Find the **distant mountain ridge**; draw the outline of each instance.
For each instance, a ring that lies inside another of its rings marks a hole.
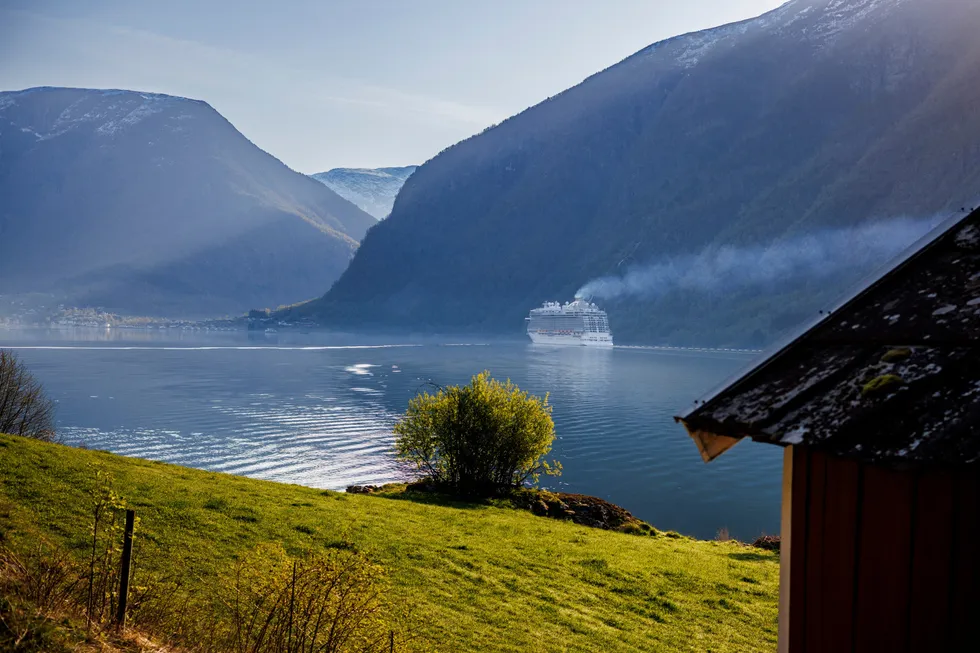
[[[119,313],[171,316],[210,316],[303,300],[320,292],[339,276],[374,219],[321,184],[292,170],[254,145],[205,102],[164,95],[121,90],[42,88],[0,93],[0,237],[0,294],[49,292],[76,306],[101,306]]]
[[[587,281],[644,263],[713,246],[762,244],[817,229],[849,226],[880,218],[930,216],[959,207],[980,192],[980,87],[973,81],[980,66],[980,3],[964,0],[794,0],[758,18],[659,42],[487,131],[455,145],[423,165],[408,179],[389,218],[370,231],[348,269],[324,297],[292,311],[330,323],[520,333],[527,310],[545,300],[568,299]],[[824,284],[782,292],[716,299],[678,293],[649,302],[630,298],[606,303],[619,342],[759,343],[812,313],[837,287]]]
[[[416,170],[417,166],[403,166],[372,169],[356,168],[337,168],[311,176],[316,179],[379,220],[386,218],[391,212],[397,194],[410,175]]]

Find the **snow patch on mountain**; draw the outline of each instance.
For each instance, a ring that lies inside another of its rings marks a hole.
[[[795,37],[802,33],[805,40],[815,44],[819,49],[830,43],[839,34],[849,30],[860,21],[884,15],[909,0],[791,0],[778,8],[755,18],[702,31],[679,36],[656,43],[633,56],[646,57],[658,54],[665,49],[675,49],[673,60],[685,69],[693,68],[708,55],[723,46],[735,44],[736,39],[752,32],[783,34],[788,33],[792,26]]]
[[[864,20],[881,10],[887,11],[895,8],[907,0],[832,0],[828,6],[824,18],[808,31],[808,36],[819,39],[828,39]]]
[[[96,129],[97,133],[108,135],[114,134],[128,126],[135,125],[143,119],[151,115],[161,112],[163,108],[158,103],[152,102],[145,102],[131,111],[119,120],[109,120]]]
[[[34,133],[41,141],[56,137],[83,125],[94,125],[94,132],[101,136],[112,136],[139,123],[149,117],[177,107],[198,101],[176,96],[120,90],[52,89],[44,86],[20,91],[0,92],[0,114],[16,109],[19,103],[36,93],[43,91],[74,93],[78,98],[62,110],[52,122],[42,114],[32,117],[30,123],[18,125],[22,131]],[[187,113],[176,118],[190,117]]]
[[[384,219],[391,212],[396,196],[407,179],[415,170],[417,166],[405,166],[373,169],[353,168],[338,168],[312,175],[312,177],[377,219]]]

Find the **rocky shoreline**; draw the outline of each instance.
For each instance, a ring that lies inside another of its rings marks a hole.
[[[514,509],[527,510],[539,516],[569,521],[585,526],[653,537],[661,533],[651,525],[637,518],[623,508],[602,499],[587,495],[523,488],[492,498],[496,501],[507,501]],[[410,493],[443,496],[449,499],[458,498],[449,496],[430,483],[421,481],[407,484],[397,483],[379,486],[369,485],[351,485],[345,490],[352,494],[389,495],[401,493]]]
[[[663,536],[673,538],[686,537],[673,531],[660,531],[648,523],[637,518],[624,508],[595,496],[526,488],[520,488],[486,501],[506,501],[512,508],[529,511],[538,516],[568,521],[585,526],[643,536]],[[390,497],[401,494],[415,494],[457,500],[462,498],[447,494],[432,484],[425,481],[418,481],[411,483],[394,483],[382,485],[354,485],[346,487],[346,492],[352,494],[364,494]],[[764,535],[749,544],[754,547],[771,551],[778,551],[780,547],[780,536]]]

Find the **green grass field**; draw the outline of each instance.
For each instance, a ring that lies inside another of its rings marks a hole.
[[[181,568],[190,570],[187,580],[204,590],[218,570],[227,568],[241,553],[262,542],[279,541],[295,554],[313,547],[354,546],[389,571],[395,601],[415,613],[415,628],[427,648],[444,651],[775,651],[777,621],[778,555],[728,542],[704,542],[662,533],[648,537],[592,529],[504,507],[458,503],[449,505],[393,497],[350,495],[244,478],[0,435],[0,537],[26,537],[36,532],[82,553],[89,534],[86,490],[94,484],[93,464],[101,464],[115,476],[115,487],[141,519],[136,541],[138,568],[159,570]]]

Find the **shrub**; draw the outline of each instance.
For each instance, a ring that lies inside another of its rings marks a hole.
[[[463,494],[488,494],[504,488],[521,486],[536,481],[541,473],[560,474],[560,464],[549,464],[542,459],[550,450],[555,434],[548,397],[539,398],[522,391],[513,383],[495,381],[486,371],[473,377],[470,385],[445,387],[434,394],[424,393],[412,399],[404,416],[395,426],[396,450],[399,458],[410,462],[437,484]]]
[[[780,551],[781,537],[778,535],[762,535],[753,542],[751,546],[771,551]]]
[[[33,607],[41,614],[60,614],[73,605],[83,574],[77,562],[66,552],[42,538],[36,538],[18,552],[4,543],[0,543],[0,592],[9,601],[19,600]]]
[[[139,632],[200,653],[387,653],[396,642],[396,632],[389,627],[388,587],[383,570],[358,553],[342,551],[313,552],[298,558],[288,556],[281,545],[262,545],[247,553],[240,562],[217,579],[208,593],[188,593],[179,577],[191,572],[182,568],[173,579],[149,576],[132,588],[129,624]],[[84,587],[87,573],[67,551],[42,540],[23,546],[0,540],[0,651],[77,651],[68,641],[81,635],[81,625],[87,621],[86,637],[95,642],[116,631],[107,619],[86,620],[91,602]],[[411,644],[411,634],[402,629],[397,634],[398,651]]]
[[[0,650],[15,653],[67,653],[77,650],[78,637],[66,631],[62,624],[65,617],[75,609],[82,594],[83,570],[71,554],[32,532],[27,538],[0,537]]]
[[[228,618],[222,622],[226,629],[219,638],[223,643],[222,650],[241,652],[272,651],[284,653],[358,651],[364,652],[388,650],[389,632],[385,618],[386,588],[383,571],[358,553],[338,551],[312,553],[297,559],[289,557],[280,545],[265,545],[258,547],[243,559],[220,585],[221,601],[227,607]]]
[[[183,559],[173,559],[166,575],[145,571],[134,561],[134,576],[140,580],[131,586],[127,624],[140,634],[199,653],[388,653],[396,644],[401,652],[412,643],[412,633],[403,625],[396,634],[385,571],[349,546],[309,551],[294,558],[279,544],[257,546],[216,577],[206,592],[189,592],[186,578],[195,572]],[[123,636],[112,621],[117,608],[122,535],[118,518],[124,504],[113,488],[113,476],[96,466],[94,484],[90,490],[91,543],[87,542],[84,563],[61,547],[29,534],[25,543],[22,538],[0,537],[0,651],[77,651],[69,640],[83,638],[92,641]],[[407,620],[411,610],[401,609],[401,617]]]
[[[29,437],[47,441],[53,440],[55,435],[54,420],[54,404],[45,394],[41,385],[13,353],[0,349],[0,433],[5,433]]]

